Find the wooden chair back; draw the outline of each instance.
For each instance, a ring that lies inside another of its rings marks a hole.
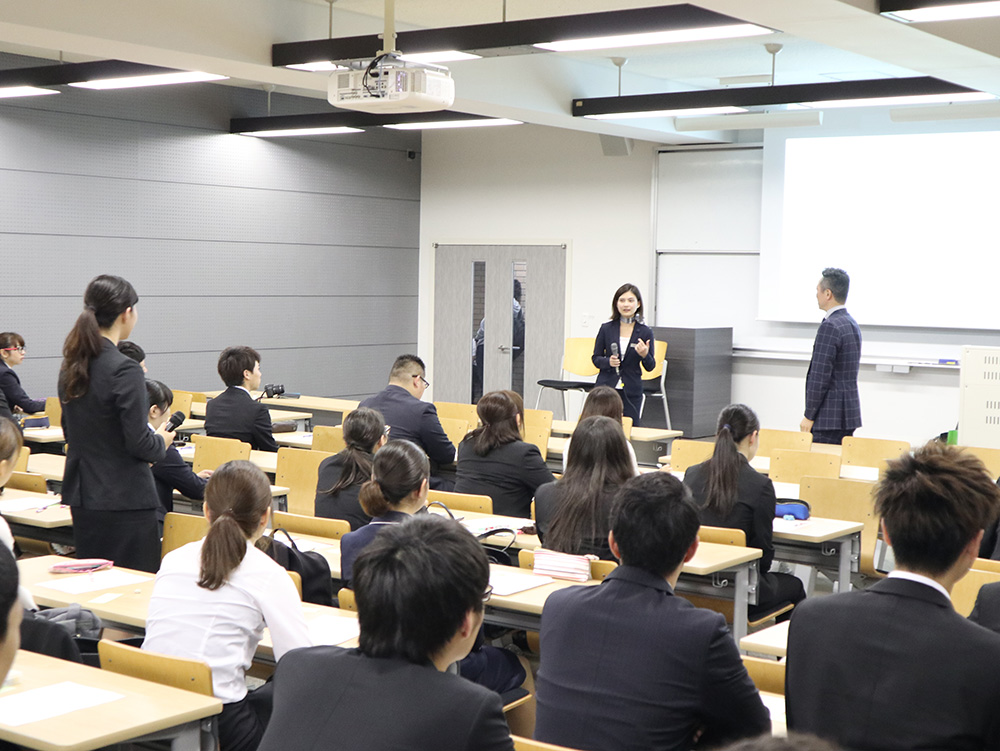
[[[443,417],[439,417],[440,424],[451,442],[457,447],[469,432],[469,425],[468,421],[459,419]]]
[[[191,437],[195,447],[192,469],[196,474],[206,469],[214,470],[226,462],[236,460],[249,460],[251,445],[235,439],[205,436],[196,434]]]
[[[715,446],[714,442],[699,441],[684,439],[674,439],[671,445],[670,467],[672,471],[684,472],[690,467],[710,459],[714,451]]]
[[[14,465],[14,472],[28,472],[28,461],[30,454],[30,448],[26,446],[22,446],[17,459]]]
[[[566,373],[578,376],[596,376],[600,370],[593,364],[592,359],[594,348],[594,337],[570,337],[565,340],[563,361],[562,368]]]
[[[341,424],[337,426],[315,426],[313,429],[312,450],[334,454],[338,453],[346,448],[346,443],[343,437],[343,429]]]
[[[176,400],[177,396],[180,395],[183,397],[191,396],[191,404],[196,403],[207,404],[208,398],[206,394],[202,392],[198,392],[181,390],[172,389]]]
[[[973,564],[972,569],[983,571],[1000,573],[1000,560],[996,560],[980,558],[977,558]]]
[[[833,454],[808,451],[799,451],[791,449],[775,449],[770,458],[769,477],[774,482],[799,483],[804,476],[838,478],[840,473],[840,458]]]
[[[990,571],[984,571],[973,569],[957,582],[951,592],[951,597],[955,612],[964,617],[968,617],[973,609],[981,587],[986,584],[1000,581],[1000,572]]]
[[[42,493],[46,493],[48,489],[46,481],[43,475],[26,472],[14,471],[5,486],[6,488]]]
[[[746,547],[746,533],[742,530],[723,527],[715,527],[702,525],[699,529],[698,534],[700,541],[704,542],[731,545],[741,547]]]
[[[523,441],[535,445],[538,449],[541,455],[543,462],[547,460],[548,444],[551,434],[551,421],[548,426],[542,425],[525,426]]]
[[[147,651],[118,642],[103,639],[98,642],[98,651],[101,669],[209,696],[214,696],[211,669],[206,663],[198,660],[180,658]]]
[[[187,418],[191,419],[191,408],[193,401],[193,395],[189,392],[173,392],[173,401],[169,409],[171,413],[178,411],[182,411]]]
[[[895,459],[909,452],[911,448],[909,442],[901,441],[848,436],[843,439],[841,459],[842,464],[870,467],[881,467],[885,461]]]
[[[864,527],[861,533],[861,555],[859,563],[859,570],[869,577],[880,578],[885,575],[875,570],[875,553],[879,532],[879,522],[874,511],[874,496],[875,484],[870,482],[838,478],[807,477],[801,478],[799,498],[809,503],[812,515],[823,518],[829,518],[863,523]]]
[[[771,457],[775,449],[791,449],[803,451],[809,451],[812,444],[812,434],[807,432],[771,429],[761,429],[759,431],[758,455],[762,456]]]
[[[345,587],[340,589],[337,594],[338,604],[340,609],[357,612],[357,605],[354,590]]]
[[[314,515],[318,476],[318,468],[321,462],[334,455],[326,452],[285,447],[280,447],[277,453],[276,475],[275,485],[289,487],[287,495],[287,508],[290,513],[308,516]]]
[[[994,480],[1000,477],[1000,449],[965,446],[960,446],[961,450],[974,455],[980,459],[986,466],[988,472]]]
[[[286,570],[286,572],[289,576],[292,582],[295,587],[299,597],[300,601],[302,600],[302,584],[301,575],[297,572],[289,570]]]
[[[443,503],[452,511],[468,511],[489,514],[493,514],[493,502],[490,496],[470,494],[465,494],[435,490],[429,490],[427,500],[431,502],[435,501]]]
[[[785,695],[785,681],[786,663],[782,661],[761,658],[745,655],[741,655],[744,665],[751,679],[759,691],[768,692],[781,695]]]
[[[667,341],[655,340],[654,345],[654,360],[655,364],[653,370],[648,372],[640,367],[641,379],[647,381],[660,379],[663,370],[667,348]]]
[[[526,431],[530,428],[538,427],[547,429],[551,433],[553,418],[553,412],[549,410],[529,409],[525,409],[524,423],[524,427]]]
[[[622,421],[623,431],[627,440],[630,440],[631,438],[633,426],[633,419],[628,416],[623,416]]]
[[[573,749],[569,747],[546,743],[517,735],[512,734],[511,737],[515,751],[578,751],[578,749]]]
[[[56,427],[61,427],[62,406],[59,397],[47,397],[45,401],[45,413],[49,420],[51,426]]]
[[[302,534],[338,540],[344,535],[351,531],[350,523],[341,519],[333,519],[293,513],[275,511],[272,516],[272,529],[282,528],[293,534]]]
[[[208,522],[205,517],[174,512],[170,512],[164,517],[163,535],[161,545],[161,559],[169,552],[186,544],[202,539],[208,531]]]
[[[476,406],[471,404],[448,402],[436,402],[433,403],[436,409],[439,418],[446,418],[466,421],[472,430],[479,425],[479,420]]]
[[[590,578],[597,581],[602,581],[614,570],[618,567],[618,563],[614,561],[602,560],[590,560],[590,567],[591,571]],[[533,569],[534,563],[534,550],[522,549],[518,551],[518,564],[520,568]]]

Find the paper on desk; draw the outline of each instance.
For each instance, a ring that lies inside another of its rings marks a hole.
[[[493,588],[493,594],[500,596],[507,596],[532,589],[553,582],[551,577],[535,575],[530,573],[521,573],[514,569],[510,572],[502,571],[496,567],[492,567],[490,577],[490,583]]]
[[[83,709],[89,708],[124,698],[123,694],[87,686],[69,681],[25,691],[0,698],[0,724],[13,727],[49,719]]]
[[[12,513],[20,511],[35,509],[41,507],[59,503],[60,499],[55,496],[45,496],[39,495],[16,498],[11,498],[7,500],[0,501],[0,513]]]
[[[144,575],[126,572],[119,569],[111,569],[97,572],[81,574],[39,583],[37,586],[53,589],[69,594],[78,594],[127,585],[143,583],[153,578],[151,575]]]
[[[801,520],[795,519],[789,520],[776,517],[773,521],[773,531],[780,533],[790,533],[809,524],[809,520]]]
[[[309,631],[315,645],[337,645],[358,637],[359,633],[359,621],[355,618],[324,615],[308,622]]]
[[[333,547],[330,543],[326,543],[319,541],[299,538],[295,538],[295,544],[298,549],[303,552],[314,551],[323,551]]]
[[[493,518],[482,518],[480,519],[466,519],[461,522],[464,527],[471,533],[476,536],[492,532],[498,529],[511,529],[510,525]],[[525,520],[527,523],[531,520]]]

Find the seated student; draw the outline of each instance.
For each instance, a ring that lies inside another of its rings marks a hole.
[[[789,627],[786,689],[788,729],[816,734],[857,751],[1000,749],[1000,636],[961,617],[951,605],[950,590],[969,570],[976,557],[984,529],[994,521],[1000,509],[1000,493],[980,460],[949,446],[929,445],[890,463],[877,488],[875,503],[886,544],[892,545],[897,569],[867,589],[809,599],[796,607]]]
[[[290,650],[312,645],[296,588],[285,570],[254,545],[267,527],[271,505],[270,486],[264,473],[248,461],[230,461],[215,471],[206,488],[204,512],[210,526],[205,538],[167,553],[157,574],[148,611],[144,649],[165,654],[204,661],[211,667],[214,693],[224,704],[219,720],[220,751],[253,751],[258,745],[270,712],[270,684],[248,693],[244,678],[265,627],[269,628],[276,660]]]
[[[406,751],[511,751],[513,747],[498,694],[446,672],[448,666],[466,655],[479,632],[490,591],[488,561],[480,544],[455,521],[424,514],[402,524],[385,527],[357,559],[354,580],[360,627],[359,648],[320,647],[293,651],[280,660],[274,678],[274,710],[259,751],[354,749]]]
[[[255,349],[244,346],[224,348],[218,362],[218,371],[227,388],[224,392],[209,401],[206,407],[205,429],[208,436],[233,438],[250,444],[253,450],[277,452],[278,446],[273,437],[271,417],[266,406],[253,399],[250,392],[259,389],[261,381],[260,356]]]
[[[204,470],[196,474],[192,470],[190,465],[182,459],[176,448],[171,444],[167,449],[164,459],[151,465],[160,507],[156,513],[162,529],[165,514],[173,511],[173,491],[177,490],[188,499],[203,500],[205,486],[212,474],[212,470]],[[149,425],[154,432],[169,419],[173,396],[172,391],[158,380],[146,379],[146,386],[149,399]]]
[[[376,410],[360,407],[345,415],[343,423],[343,436],[347,447],[334,456],[327,458],[319,465],[315,511],[317,517],[347,520],[353,532],[371,522],[371,518],[362,508],[358,499],[361,486],[371,478],[373,455],[387,441],[387,431],[381,414]]]
[[[12,552],[0,544],[0,685],[6,677],[20,646],[20,627],[24,611],[18,600],[19,584],[19,572]]]
[[[650,473],[629,480],[617,494],[611,518],[609,545],[622,564],[598,586],[562,588],[548,596],[541,621],[541,662],[537,684],[536,740],[591,751],[622,751],[635,749],[688,750],[699,737],[699,747],[769,731],[769,715],[741,661],[740,654],[721,614],[696,607],[673,592],[684,563],[694,556],[698,546],[698,511],[684,485],[670,474]]]
[[[773,533],[776,499],[773,483],[768,477],[753,469],[748,462],[758,453],[759,421],[755,413],[745,405],[732,403],[720,412],[713,456],[707,461],[687,469],[684,479],[700,509],[699,517],[703,525],[739,529],[745,533],[747,546],[762,549],[763,555],[759,562],[758,603],[747,610],[750,618],[770,612],[784,604],[797,604],[805,599],[804,585],[795,575],[769,571],[774,557]],[[786,621],[792,616],[790,611],[778,617],[777,621]]]
[[[127,340],[120,340],[117,345],[118,351],[140,364],[143,373],[149,373],[145,364],[146,355],[143,348],[134,342]]]
[[[581,420],[574,433],[575,438],[569,451],[569,463],[561,480],[540,486],[535,495],[535,515],[538,535],[545,548],[571,554],[592,554],[606,560],[615,560],[608,544],[611,508],[616,493],[634,475],[632,462],[626,449],[627,443],[621,428],[621,422],[608,417],[594,416]],[[607,388],[617,400],[621,401],[613,389]]]
[[[523,404],[519,405],[507,392],[495,391],[483,396],[477,405],[477,413],[482,425],[465,437],[459,446],[455,492],[490,496],[493,501],[493,512],[498,515],[529,518],[532,499],[538,487],[555,479],[546,466],[537,447],[522,440]]]
[[[21,335],[13,332],[2,332],[0,336],[0,389],[3,393],[10,409],[17,409],[25,413],[40,413],[45,411],[45,399],[36,400],[29,397],[22,387],[18,375],[13,371],[13,367],[21,364],[25,356],[25,341]]]
[[[605,416],[617,421],[622,430],[623,406],[621,397],[616,390],[608,386],[597,386],[588,393],[578,420],[580,422],[589,417],[598,416]],[[633,468],[633,475],[640,474],[634,450],[630,442],[626,441],[626,445]],[[567,468],[568,456],[573,436],[569,435],[564,445],[562,459],[564,473]]]

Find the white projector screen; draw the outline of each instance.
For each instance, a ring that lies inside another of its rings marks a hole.
[[[1000,296],[997,291],[1000,256],[1000,131],[814,138],[787,138],[783,148],[765,149],[759,313],[764,320],[807,322],[818,321],[814,290],[823,267],[843,267],[852,277],[848,308],[861,324],[935,328],[1000,329]]]

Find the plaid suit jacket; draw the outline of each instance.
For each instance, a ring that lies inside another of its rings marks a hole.
[[[857,381],[860,361],[861,335],[858,324],[844,308],[834,312],[823,321],[817,332],[806,380],[806,404],[804,414],[806,418],[814,421],[813,430],[832,431],[856,429],[862,425],[859,393]]]

